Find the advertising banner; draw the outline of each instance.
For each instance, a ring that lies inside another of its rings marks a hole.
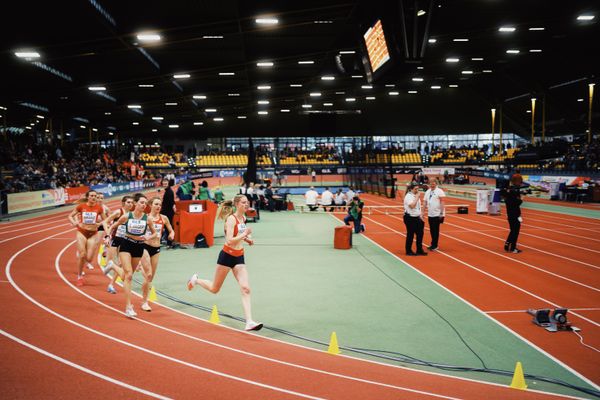
[[[7,195],[8,207],[8,212],[9,214],[21,212],[62,205],[66,204],[66,191],[62,188],[57,189],[52,189],[37,191],[17,193],[11,193]]]
[[[66,193],[66,197],[65,199],[66,203],[71,204],[76,202],[80,199],[89,191],[89,187],[87,186],[80,186],[78,187],[69,187],[65,189]]]
[[[105,197],[110,197],[122,194],[139,191],[143,190],[144,186],[143,181],[132,181],[130,182],[114,183],[93,185],[91,188],[96,191],[105,195]]]

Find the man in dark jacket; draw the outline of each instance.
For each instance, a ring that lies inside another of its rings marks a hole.
[[[168,182],[168,185],[163,196],[162,204],[160,213],[168,217],[172,227],[173,225],[173,219],[175,211],[175,195],[172,187],[173,187],[175,183],[174,179],[170,179]],[[172,241],[168,239],[168,234],[167,237],[167,242],[168,246],[172,246]],[[168,233],[166,229],[164,233]]]
[[[506,209],[510,230],[504,246],[505,251],[515,253],[519,253],[522,251],[516,247],[522,220],[520,207],[522,203],[519,187],[511,186],[502,193],[505,199]]]

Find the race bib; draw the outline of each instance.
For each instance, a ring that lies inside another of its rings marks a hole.
[[[241,234],[245,232],[246,228],[246,224],[245,223],[241,223],[237,225],[238,229],[238,234]]]
[[[160,224],[156,224],[155,222],[154,227],[156,232],[160,235],[162,232],[161,233],[162,227],[164,225]]]
[[[126,229],[125,225],[120,225],[117,227],[116,236],[117,237],[124,237],[126,233]]]
[[[97,214],[96,212],[82,212],[82,223],[85,224],[96,224]]]
[[[133,219],[129,219],[127,223],[127,230],[129,234],[136,235],[142,235],[145,233],[146,227],[147,222],[144,220]]]

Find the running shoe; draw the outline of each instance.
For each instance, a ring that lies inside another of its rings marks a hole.
[[[106,276],[113,268],[113,266],[114,264],[112,260],[110,261],[109,261],[105,267],[103,267],[101,266],[102,271]]]
[[[152,309],[149,305],[148,302],[144,302],[141,306],[141,309],[148,312],[152,311]]]
[[[360,230],[361,232],[365,232],[365,225],[363,224],[360,225]]]
[[[132,318],[132,319],[136,317],[137,315],[137,314],[134,310],[132,305],[126,307],[125,313],[128,318]]]
[[[522,250],[514,248],[516,249],[512,250],[512,253],[516,253],[517,254],[522,252]]]
[[[107,292],[111,294],[116,294],[117,292],[113,285],[111,284],[110,283],[107,287]]]
[[[80,287],[84,286],[84,280],[83,276],[78,276],[76,283],[76,286]]]
[[[249,321],[246,323],[245,330],[246,331],[259,331],[261,328],[262,330],[263,324],[261,323],[257,323],[253,321]]]
[[[188,280],[187,285],[188,290],[192,290],[196,284],[196,282],[198,278],[197,274],[193,274],[191,278]]]

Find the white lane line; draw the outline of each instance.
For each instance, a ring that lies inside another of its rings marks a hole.
[[[0,235],[19,231],[28,230],[34,228],[51,224],[55,224],[59,221],[63,221],[63,222],[67,219],[63,216],[60,216],[60,218],[55,218],[45,219],[40,221],[36,221],[37,223],[38,224],[34,227],[29,226],[17,229],[7,230],[2,230],[0,231]]]
[[[541,272],[572,283],[586,288],[600,293],[600,289],[566,277],[559,274],[554,273],[526,262],[494,251],[467,241],[462,240],[450,235],[439,233],[443,236],[459,242],[464,244],[495,255],[505,259],[510,260]],[[402,221],[402,219],[391,215],[386,216],[392,218]],[[473,232],[478,233],[477,231],[468,229],[463,227],[463,229]],[[600,324],[593,322],[592,323],[596,324],[600,327]],[[442,253],[441,251],[438,252]]]
[[[43,355],[83,372],[114,384],[136,392],[138,392],[153,398],[164,400],[170,400],[171,398],[162,395],[134,386],[87,368],[61,357],[47,351],[23,340],[1,329],[0,330],[0,334],[22,345]]]
[[[533,246],[523,244],[521,240],[518,247],[528,248],[551,256],[564,259],[570,262],[578,263],[584,265],[597,269],[600,269],[600,267],[583,261],[577,260],[571,257],[564,256],[554,253],[543,250]],[[505,238],[490,235],[484,233],[480,230],[474,230],[461,225],[457,225],[450,223],[447,224],[449,225],[462,228],[464,233],[465,230],[470,232],[474,232],[485,236],[499,240],[504,243]],[[464,218],[457,217],[461,220],[470,221],[470,220]],[[474,221],[472,222],[488,225],[490,224],[481,223],[481,222]],[[453,219],[457,218],[455,215],[451,218]],[[522,235],[526,233],[521,232]]]
[[[600,390],[600,386],[595,383],[568,365],[519,334],[488,315],[472,304],[449,289],[445,287],[435,280],[410,264],[398,256],[368,237],[363,235],[363,237],[371,242],[421,275],[460,300],[501,327],[532,347],[587,383],[596,390]],[[530,295],[535,298],[539,297],[511,284],[453,257],[445,253],[438,251],[440,253],[455,260],[460,263],[468,267],[476,270],[516,289]],[[406,235],[386,225],[373,220],[369,218],[366,218],[376,224],[387,228],[397,233],[402,236]],[[549,304],[554,304],[546,300],[539,298]],[[571,313],[580,317],[577,313]],[[545,392],[539,392],[543,393],[550,394]]]
[[[316,397],[297,392],[292,391],[231,375],[197,365],[157,352],[141,347],[104,333],[77,322],[45,306],[33,298],[20,287],[14,280],[11,274],[11,268],[14,261],[21,253],[38,244],[47,240],[46,238],[37,241],[23,248],[14,254],[9,260],[6,265],[5,272],[11,284],[21,295],[34,304],[48,313],[57,317],[71,324],[89,332],[121,344],[166,360],[211,374],[248,384],[283,393],[309,399],[322,400],[321,398]],[[70,244],[60,252],[59,257],[63,254]],[[63,231],[58,234],[63,234]]]
[[[56,228],[68,226],[72,226],[69,222],[69,224],[65,223],[60,225],[40,230],[30,232],[26,234],[21,234],[21,235],[2,240],[0,240],[0,244],[20,238],[38,233],[56,229]],[[69,230],[67,231],[62,232],[59,234],[65,233],[71,231]],[[52,235],[51,237],[58,236],[56,235]]]
[[[512,313],[520,313],[527,312],[527,310],[493,310],[489,311],[483,311],[487,314],[493,314]],[[570,308],[569,311],[600,311],[600,308]]]
[[[164,331],[171,333],[196,341],[240,354],[270,362],[317,373],[344,379],[398,390],[427,395],[434,397],[446,399],[455,399],[455,398],[437,394],[384,383],[331,372],[304,366],[279,360],[238,349],[200,338],[157,324],[142,319],[136,318],[136,320],[143,323]],[[75,286],[65,277],[60,268],[60,259],[62,255],[75,241],[73,241],[63,248],[55,260],[55,269],[63,281],[73,289],[97,304],[123,315],[124,313],[113,307],[96,299]]]

